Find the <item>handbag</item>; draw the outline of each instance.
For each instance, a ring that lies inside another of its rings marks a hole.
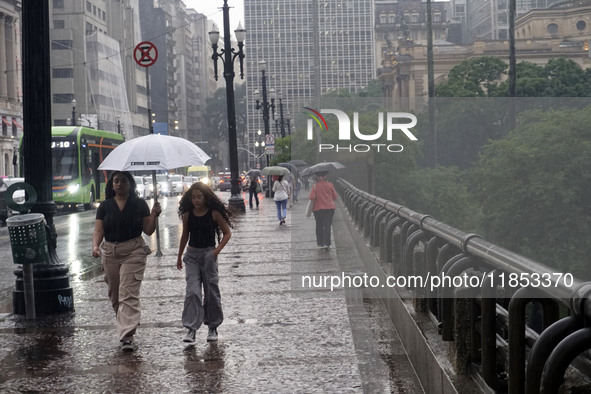
[[[306,217],[310,217],[312,214],[315,201],[316,200],[309,200],[306,208],[305,215]]]
[[[257,182],[255,191],[257,192],[255,193],[261,193],[262,189],[261,191],[261,187],[259,183]]]

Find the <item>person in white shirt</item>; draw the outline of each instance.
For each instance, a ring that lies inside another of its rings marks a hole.
[[[274,199],[277,209],[277,216],[279,221],[279,225],[284,225],[287,213],[287,203],[289,199],[290,187],[288,181],[283,180],[283,176],[279,176],[277,180],[274,182],[272,190],[275,194],[274,195]]]

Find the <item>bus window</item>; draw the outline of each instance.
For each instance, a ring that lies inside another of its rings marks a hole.
[[[91,156],[92,153],[87,149],[85,148],[80,150],[80,156],[83,161],[81,168],[81,180],[83,186],[89,183],[92,177]]]
[[[74,147],[62,148],[55,147],[52,151],[52,171],[54,180],[65,180],[76,179],[78,176],[77,153]]]

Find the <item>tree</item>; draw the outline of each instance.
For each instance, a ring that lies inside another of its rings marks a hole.
[[[436,90],[436,96],[443,97],[475,97],[494,96],[495,90],[502,75],[506,74],[507,66],[501,59],[489,56],[469,59],[465,60],[450,70],[447,81],[440,84]]]
[[[269,165],[275,165],[279,163],[285,163],[289,162],[292,158],[291,139],[291,135],[287,135],[286,137],[282,138],[276,138],[274,145],[275,152]]]
[[[533,111],[521,118],[521,125],[504,138],[490,143],[483,149],[481,157],[476,166],[470,171],[473,187],[482,209],[484,235],[493,242],[554,267],[557,271],[571,272],[588,281],[588,261],[589,251],[588,240],[591,236],[591,172],[588,167],[591,154],[591,129],[587,126],[591,121],[591,106],[582,110],[572,109],[556,111]]]
[[[573,61],[569,59],[559,58],[549,60],[547,64],[543,66],[539,66],[528,62],[522,62],[516,65],[517,70],[516,93],[517,97],[586,97],[591,96],[591,70],[583,70]],[[500,97],[504,97],[508,96],[508,81],[501,82],[495,92],[495,96]]]
[[[218,141],[227,143],[228,137],[228,118],[226,96],[226,88],[220,88],[214,94],[212,98],[206,99],[206,120],[203,132],[203,138],[209,141]],[[235,85],[234,96],[235,94],[235,106],[236,128],[237,136],[238,140],[244,142],[246,131],[246,83],[239,85]]]

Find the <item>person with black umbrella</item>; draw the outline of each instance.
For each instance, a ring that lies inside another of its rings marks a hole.
[[[316,173],[316,182],[311,191],[309,197],[310,200],[314,201],[313,212],[316,223],[316,236],[318,248],[323,248],[329,250],[331,243],[331,227],[334,214],[336,207],[335,202],[337,195],[334,185],[326,180],[329,171],[325,171]]]

